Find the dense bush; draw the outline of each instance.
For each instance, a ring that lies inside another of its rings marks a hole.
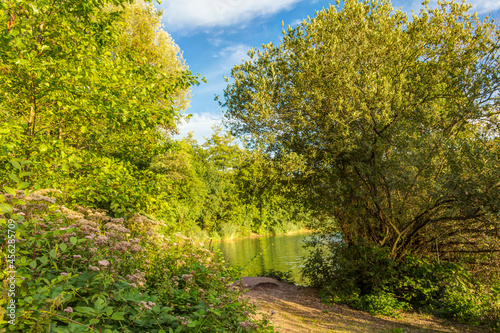
[[[32,192],[8,190],[13,193],[0,195],[4,215],[0,216],[2,233],[0,241],[4,250],[1,263],[2,286],[0,302],[3,309],[10,304],[12,287],[8,282],[12,274],[8,272],[16,269],[15,282],[16,305],[14,325],[9,325],[9,312],[1,314],[0,329],[7,326],[10,332],[150,332],[239,331],[272,330],[265,327],[265,322],[252,322],[249,317],[254,311],[253,306],[240,296],[238,288],[232,285],[237,273],[214,261],[211,253],[200,244],[180,234],[169,237],[161,235],[162,223],[137,214],[126,218],[111,218],[102,211],[78,207],[74,211],[55,204],[55,199],[46,195],[52,190],[44,190]]]
[[[392,259],[387,249],[361,243],[348,245],[336,236],[314,237],[307,245],[313,248],[306,262],[302,274],[315,286],[322,287],[322,295],[325,302],[342,303],[371,313],[397,316],[401,311],[410,309],[429,312],[442,317],[455,319],[463,323],[500,327],[500,283],[492,270],[487,274],[472,274],[470,264],[463,261],[449,262],[436,259],[438,258],[409,256],[397,263]]]

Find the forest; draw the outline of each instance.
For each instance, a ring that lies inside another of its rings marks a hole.
[[[268,320],[253,317],[256,307],[241,297],[241,292],[232,283],[241,273],[219,262],[202,242],[268,234],[284,234],[307,229],[315,232],[303,272],[314,287],[322,288],[323,302],[345,304],[374,314],[397,315],[404,311],[418,311],[490,328],[500,328],[500,182],[500,71],[500,26],[489,17],[479,20],[469,4],[443,1],[433,10],[426,1],[420,14],[409,17],[386,1],[347,0],[322,10],[295,27],[284,28],[280,45],[266,44],[248,51],[249,59],[234,66],[226,88],[218,100],[225,117],[224,127],[216,127],[205,143],[198,143],[193,137],[173,138],[189,107],[191,88],[204,82],[203,74],[193,74],[170,35],[161,26],[161,13],[151,2],[118,0],[8,0],[0,3],[0,224],[1,261],[0,332],[273,332]]]

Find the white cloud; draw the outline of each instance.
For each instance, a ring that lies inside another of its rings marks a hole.
[[[483,14],[500,9],[500,0],[469,0],[466,2],[473,6],[470,12],[476,12],[479,14]],[[421,8],[424,8],[421,4],[423,0],[413,0],[412,4],[410,8],[409,13],[413,9],[418,16]],[[437,8],[437,0],[431,0],[429,4],[429,8]]]
[[[209,38],[208,41],[212,46],[217,47],[221,46],[224,42],[225,41],[221,38]]]
[[[193,132],[193,136],[200,144],[204,142],[206,138],[210,138],[212,134],[212,126],[221,124],[221,118],[209,113],[202,113],[198,114],[194,114],[187,122],[183,120],[179,126],[179,130],[180,134],[175,137],[186,137],[189,132]]]
[[[289,8],[294,4],[302,0],[199,0],[168,0],[159,5],[164,11],[164,21],[166,24],[167,31],[178,31],[183,30],[190,31],[199,28],[225,27],[237,24],[243,26],[255,17],[270,15]]]
[[[500,1],[498,0],[470,0],[467,2],[473,5],[472,10],[472,11],[476,11],[479,13],[486,13],[490,11],[494,11],[500,9]]]
[[[296,19],[292,21],[289,25],[293,28],[294,28],[298,25],[303,23],[304,19]]]
[[[223,58],[225,64],[229,64],[231,69],[235,64],[242,63],[242,60],[248,60],[249,58],[247,54],[248,50],[250,50],[251,46],[243,44],[235,44],[223,48],[213,56],[219,58]]]

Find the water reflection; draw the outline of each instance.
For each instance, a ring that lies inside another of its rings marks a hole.
[[[307,250],[303,248],[303,241],[311,236],[308,234],[298,234],[289,236],[285,235],[277,236],[269,236],[226,241],[211,244],[213,249],[220,249],[224,260],[230,265],[234,267],[240,267],[244,269],[243,276],[259,276],[264,271],[274,270],[277,271],[290,271],[296,283],[300,283],[300,271],[303,266],[303,262],[302,258],[306,255]]]

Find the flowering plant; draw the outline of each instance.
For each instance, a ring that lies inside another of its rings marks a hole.
[[[112,218],[103,211],[76,206],[74,210],[55,205],[55,199],[47,195],[56,190],[42,190],[31,192],[26,190],[0,195],[5,204],[11,207],[0,218],[14,219],[17,224],[15,241],[18,247],[18,258],[14,264],[17,272],[16,289],[16,321],[10,323],[6,313],[0,313],[0,328],[5,325],[13,332],[141,332],[254,331],[270,331],[266,322],[252,321],[249,317],[256,310],[240,294],[239,290],[232,282],[237,276],[236,272],[215,261],[212,253],[194,240],[178,234],[167,237],[162,234],[163,223],[138,214],[125,218]],[[5,255],[1,263],[2,279],[9,273],[8,263]],[[8,286],[4,282],[0,300],[3,304],[9,301],[6,293]],[[8,239],[0,237],[0,243],[5,248]]]

